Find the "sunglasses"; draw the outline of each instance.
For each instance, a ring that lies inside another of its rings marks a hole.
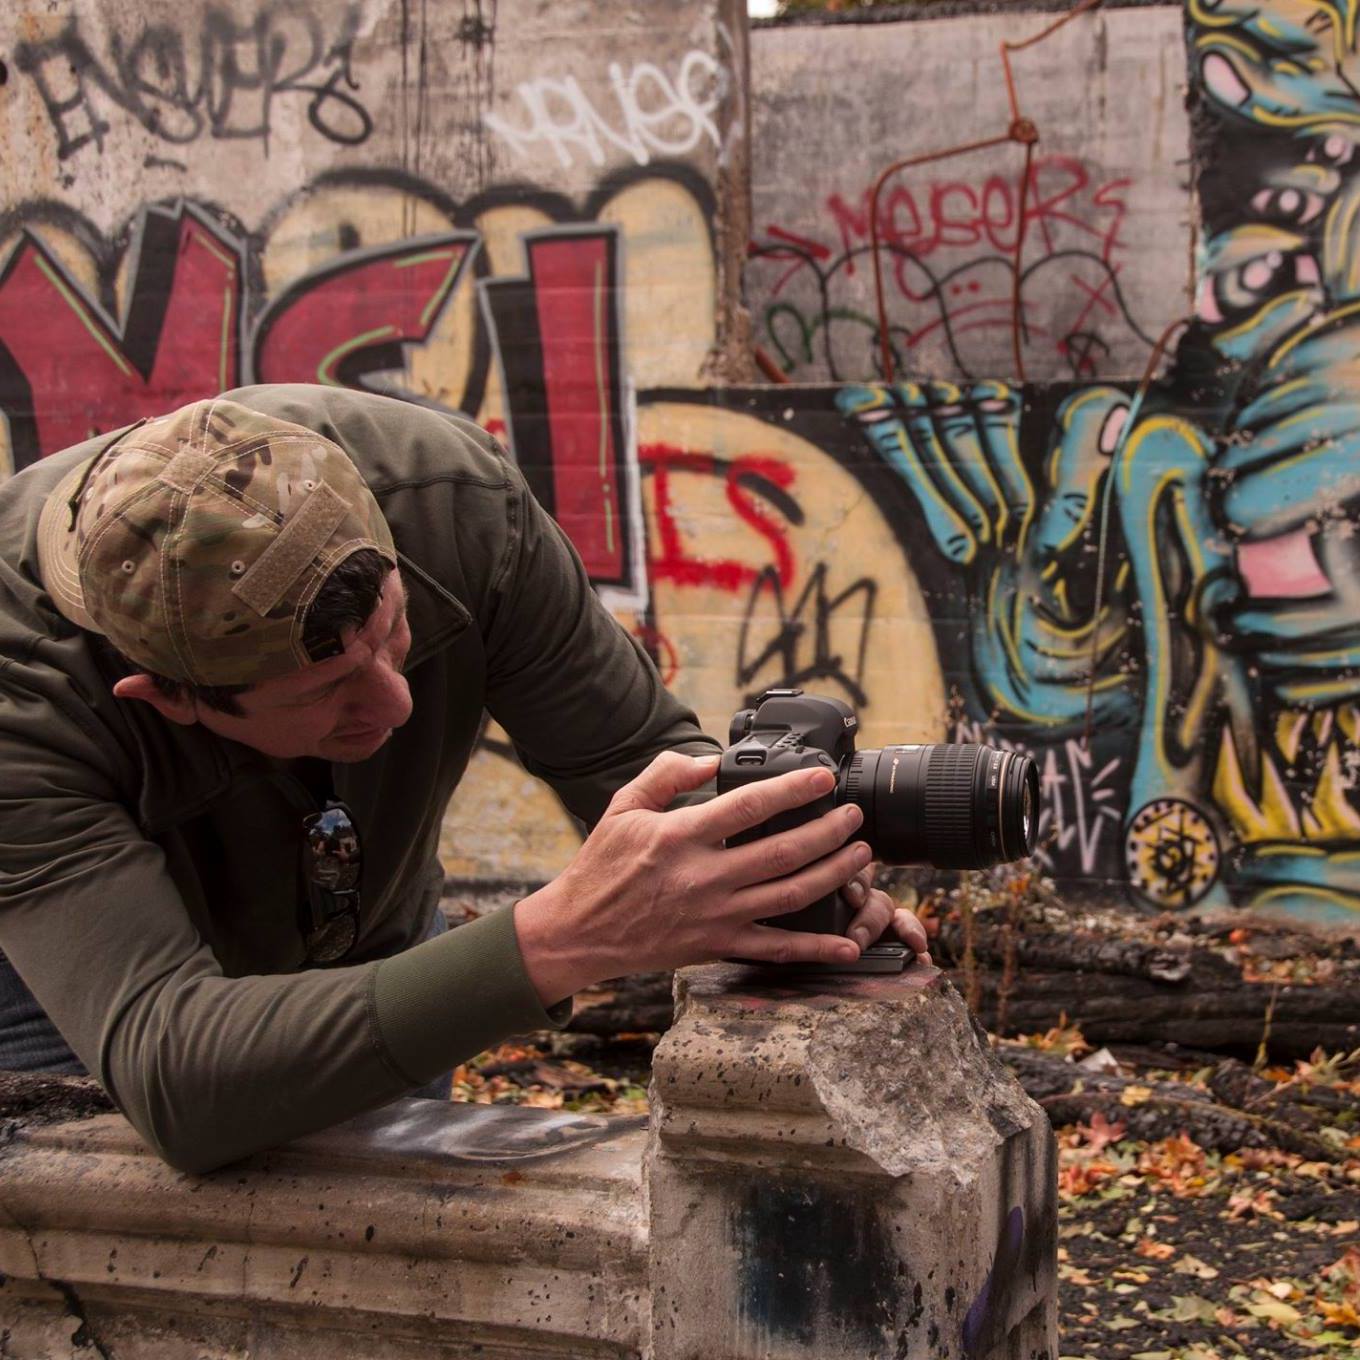
[[[358,827],[349,808],[342,801],[328,800],[323,810],[303,818],[302,866],[305,889],[304,900],[300,903],[298,923],[306,948],[304,966],[334,963],[346,957],[358,938],[362,857]]]

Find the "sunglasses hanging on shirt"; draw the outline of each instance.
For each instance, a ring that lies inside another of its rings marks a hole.
[[[304,893],[299,909],[299,925],[306,947],[304,966],[335,963],[343,959],[353,948],[359,933],[360,890],[362,875],[362,855],[357,823],[345,802],[329,797],[322,810],[303,818],[302,873]]]

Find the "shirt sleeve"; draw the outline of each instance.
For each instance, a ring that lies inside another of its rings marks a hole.
[[[695,714],[667,691],[651,659],[602,605],[572,544],[516,474],[511,548],[496,593],[496,607],[486,629],[488,664],[488,710],[509,734],[526,769],[550,783],[571,813],[593,826],[614,793],[665,749],[710,756],[722,748],[699,728]]]
[[[489,917],[382,962],[300,973],[227,978],[195,927],[158,845],[143,835],[116,792],[114,775],[100,767],[99,748],[76,719],[30,691],[0,684],[0,946],[66,1041],[148,1143],[173,1167],[199,1172],[329,1125],[395,1098],[504,1035],[553,1025],[527,980],[509,921]],[[437,976],[440,996],[437,1031],[428,1025],[419,979]],[[383,1026],[374,1000],[379,974],[390,966],[391,1019]]]

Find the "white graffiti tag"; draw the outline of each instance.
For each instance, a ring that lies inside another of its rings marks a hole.
[[[1050,747],[1045,753],[1041,773],[1041,792],[1055,838],[1054,850],[1063,851],[1076,842],[1082,874],[1095,873],[1102,832],[1108,830],[1117,835],[1121,821],[1117,789],[1109,782],[1120,765],[1119,757],[1109,759],[1099,771],[1092,772],[1092,755],[1082,742],[1070,739],[1064,743],[1062,761],[1056,748]],[[1041,816],[1040,835],[1046,830]]]
[[[1038,827],[1036,857],[1046,870],[1053,870],[1056,854],[1075,847],[1082,875],[1097,872],[1102,838],[1107,831],[1117,837],[1124,813],[1115,777],[1122,763],[1118,757],[1109,759],[1096,771],[1092,754],[1081,740],[1069,739],[1060,746],[1048,746],[1040,756],[1024,744],[997,738],[978,723],[963,721],[954,724],[953,741],[978,742],[1035,755],[1040,765],[1041,809]]]
[[[696,49],[683,56],[674,82],[657,64],[640,62],[626,73],[618,62],[611,63],[607,73],[617,107],[616,118],[596,108],[575,76],[539,79],[518,84],[515,92],[525,117],[516,123],[489,111],[482,114],[484,124],[524,158],[537,148],[549,147],[565,170],[579,154],[598,167],[605,165],[609,147],[628,155],[639,167],[649,164],[653,156],[672,157],[686,155],[706,140],[721,151],[721,135],[714,117],[728,89],[729,71],[717,58]]]

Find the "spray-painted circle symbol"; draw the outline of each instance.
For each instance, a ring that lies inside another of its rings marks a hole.
[[[1214,827],[1196,807],[1179,799],[1165,798],[1147,803],[1132,819],[1125,840],[1125,859],[1131,885],[1139,895],[1161,906],[1188,907],[1202,899],[1216,880],[1220,864],[1220,850]]]

